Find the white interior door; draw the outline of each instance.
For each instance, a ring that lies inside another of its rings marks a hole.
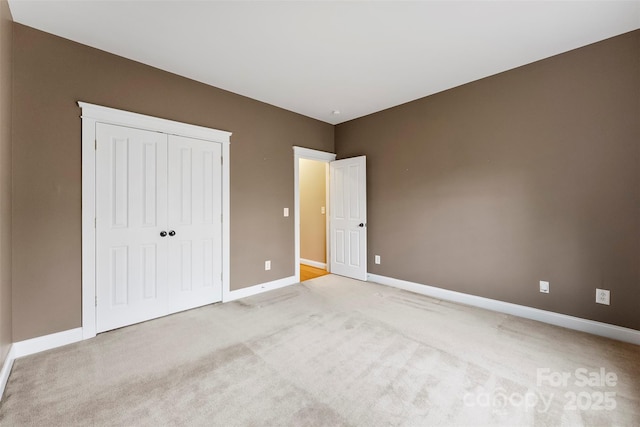
[[[96,331],[101,332],[219,301],[222,296],[222,146],[218,143],[119,126],[97,123],[96,131]]]
[[[367,281],[367,236],[366,225],[367,221],[366,208],[366,156],[362,156],[330,162],[330,218],[331,254],[330,269],[331,273],[345,276],[360,280]]]
[[[167,172],[167,136],[160,133],[98,123],[96,127],[97,144],[96,149],[96,191],[99,196],[96,200],[96,318],[97,333],[161,316],[167,313],[168,290],[167,273],[167,240],[160,237],[159,233],[167,222],[167,202],[166,198]]]
[[[222,299],[222,206],[221,199],[222,185],[221,144],[176,136],[169,136],[169,189],[168,193],[169,257],[170,309],[174,312],[216,302]]]

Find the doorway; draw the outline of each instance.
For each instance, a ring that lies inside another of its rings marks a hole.
[[[327,163],[314,160],[302,158],[298,160],[299,164],[300,221],[300,264],[301,276],[300,281],[306,281],[327,274],[327,260],[326,256],[327,228],[326,212],[327,192]]]
[[[294,182],[295,204],[294,208],[295,228],[295,270],[296,282],[300,282],[301,278],[306,280],[312,275],[316,277],[322,273],[326,274],[330,271],[329,218],[329,163],[335,160],[336,154],[294,146]],[[301,276],[301,263],[305,274]],[[303,219],[304,213],[308,214]],[[301,230],[304,225],[305,230]]]
[[[301,240],[300,223],[300,159],[307,159],[324,163],[325,169],[326,207],[325,211],[326,271],[363,281],[367,281],[367,239],[366,178],[366,156],[360,156],[335,161],[336,154],[294,146],[294,196],[295,274],[296,282],[300,282]]]

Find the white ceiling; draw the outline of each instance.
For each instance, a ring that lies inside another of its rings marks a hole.
[[[340,123],[623,33],[640,28],[640,1],[417,1],[297,1],[105,1],[9,0],[14,21],[165,70],[333,124]]]

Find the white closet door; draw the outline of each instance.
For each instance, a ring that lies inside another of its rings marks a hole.
[[[175,234],[168,238],[169,248],[169,265],[168,278],[170,285],[169,305],[172,312],[188,309],[222,300],[222,170],[221,161],[222,157],[221,144],[176,136],[169,136],[168,155],[168,222],[169,234]]]
[[[166,134],[98,123],[96,127],[97,142],[96,153],[96,275],[97,333],[161,316],[167,314],[168,289],[167,276],[167,250],[168,238],[159,236],[167,222],[167,138]]]

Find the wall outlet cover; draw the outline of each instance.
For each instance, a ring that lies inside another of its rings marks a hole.
[[[600,289],[596,288],[596,303],[606,305],[610,305],[610,290]]]
[[[541,293],[549,293],[550,291],[550,283],[547,281],[540,281],[539,284],[539,289]]]
[[[265,261],[265,270],[267,270],[267,271],[271,269],[271,262],[272,261],[269,260]]]
[[[375,255],[374,260],[375,264],[379,264],[381,263],[381,259],[380,255]]]

